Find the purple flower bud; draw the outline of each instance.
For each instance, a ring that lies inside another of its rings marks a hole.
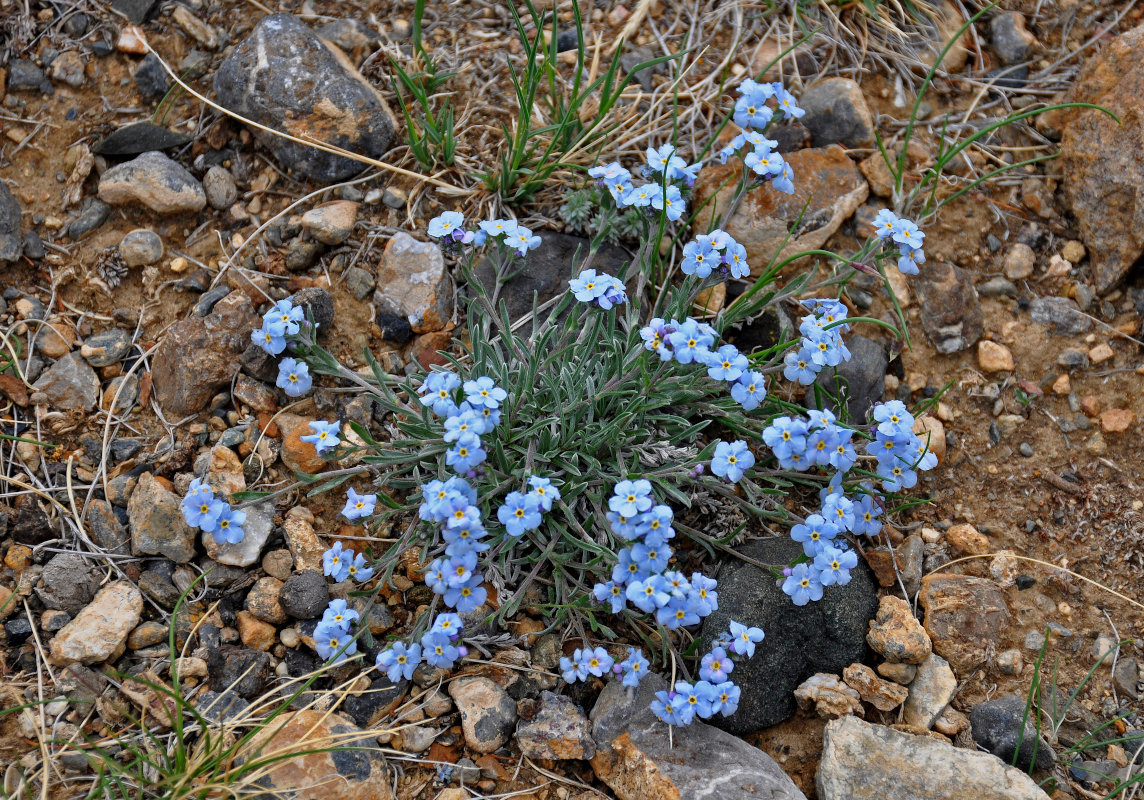
[[[696,465],[695,471],[698,475],[702,475],[704,472],[704,463],[700,463]]]
[[[793,571],[791,567],[787,567],[782,570],[782,574],[786,577],[790,577]]]
[[[459,656],[463,658],[468,656],[469,652],[467,647],[463,645],[459,645],[457,648]]]
[[[469,469],[465,474],[469,479],[473,479],[477,477],[477,473],[475,469]]]

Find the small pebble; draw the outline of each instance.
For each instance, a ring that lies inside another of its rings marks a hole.
[[[163,257],[163,242],[157,234],[149,230],[143,229],[137,229],[125,235],[119,245],[119,253],[125,265],[129,267],[149,266],[155,264]]]
[[[1020,454],[1024,457],[1031,457],[1035,454],[1032,446],[1027,443],[1020,443],[1019,450]]]

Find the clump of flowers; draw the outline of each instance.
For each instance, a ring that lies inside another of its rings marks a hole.
[[[246,520],[246,512],[233,508],[230,504],[215,495],[212,489],[197,477],[191,483],[186,494],[180,504],[181,511],[187,524],[210,534],[219,545],[240,543],[246,534],[242,527]]]
[[[899,257],[896,264],[901,274],[914,275],[919,274],[919,265],[926,261],[923,246],[925,235],[914,222],[904,218],[900,218],[888,209],[883,209],[875,216],[874,227],[877,238],[887,246],[897,245]]]

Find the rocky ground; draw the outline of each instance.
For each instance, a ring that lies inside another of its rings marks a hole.
[[[445,209],[526,219],[546,240],[504,292],[519,314],[563,289],[569,258],[584,241],[565,232],[559,203],[583,178],[564,170],[526,203],[506,207],[477,180],[514,110],[506,63],[521,56],[507,9],[496,4],[427,4],[425,43],[452,72],[460,132],[456,167],[425,170],[409,153],[387,62],[411,63],[411,10],[380,0],[351,4],[111,0],[110,4],[0,1],[0,558],[0,725],[4,797],[87,795],[98,771],[86,751],[146,742],[141,724],[170,746],[172,673],[196,712],[231,736],[253,728],[316,668],[314,621],[331,598],[362,599],[322,577],[321,553],[336,540],[359,550],[388,536],[339,518],[340,500],[291,491],[249,508],[244,541],[222,547],[185,524],[177,504],[195,475],[222,492],[287,487],[294,474],[331,468],[301,437],[315,418],[383,424],[368,399],[324,387],[297,401],[274,388],[276,366],[248,338],[267,302],[292,296],[312,313],[328,349],[350,369],[365,368],[365,348],[393,375],[436,364],[462,330],[455,267],[424,234],[427,220]],[[744,689],[740,711],[721,729],[698,723],[669,736],[646,708],[657,677],[630,695],[615,682],[566,686],[555,666],[581,642],[532,612],[478,638],[480,653],[452,672],[421,668],[408,683],[337,667],[290,704],[281,730],[244,743],[238,762],[267,742],[286,753],[335,742],[361,750],[300,755],[243,781],[343,798],[590,797],[1102,798],[1144,764],[1144,496],[1141,492],[1141,254],[1144,33],[1138,9],[1064,0],[1018,2],[989,12],[946,54],[907,152],[907,192],[955,141],[1004,115],[1060,101],[1103,104],[1122,121],[1077,108],[1046,113],[989,135],[948,164],[937,197],[968,189],[926,222],[928,260],[917,278],[894,287],[913,335],[906,347],[869,325],[850,341],[851,411],[894,397],[920,406],[941,462],[913,492],[930,502],[897,513],[850,585],[798,610],[749,562],[730,560],[720,567],[720,610],[696,636],[708,643],[731,617],[764,628],[768,638],[734,676]],[[859,10],[838,17],[774,68],[801,98],[807,117],[781,131],[782,148],[799,179],[794,197],[750,192],[724,227],[764,264],[799,219],[788,249],[857,250],[877,210],[901,200],[874,140],[897,146],[932,48],[922,26],[899,22],[912,36],[889,36]],[[718,76],[758,71],[789,44],[791,8],[689,7],[664,1],[621,3],[581,4],[591,36],[604,49],[625,35],[624,72],[645,58],[678,52],[688,27],[709,32],[714,51],[688,54],[681,148],[698,152],[731,102],[716,96]],[[644,122],[601,156],[638,157],[673,96],[667,69],[636,72],[616,114]],[[401,633],[428,599],[412,552],[365,620],[374,637]],[[198,92],[251,121],[386,162],[377,170],[239,122],[176,87],[152,49]],[[846,291],[852,311],[875,318],[893,313],[876,283],[857,278]],[[754,531],[735,547],[753,561],[786,563],[791,542]],[[975,7],[938,6],[934,29],[951,34]],[[717,196],[726,167],[701,172],[697,197]],[[1008,164],[1060,153],[975,185],[974,178]],[[733,283],[712,293],[715,309],[743,290]],[[1043,713],[1024,720],[1031,685]],[[636,243],[620,241],[606,258],[625,259]]]

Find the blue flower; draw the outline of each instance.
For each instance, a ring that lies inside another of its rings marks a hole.
[[[680,697],[671,692],[662,690],[657,692],[654,699],[650,704],[650,710],[663,722],[672,726],[686,726],[694,719],[694,711]]]
[[[626,601],[623,584],[617,584],[613,579],[605,583],[598,583],[593,587],[592,596],[598,603],[610,605],[611,613],[620,613],[626,607]]]
[[[667,605],[671,598],[665,587],[663,576],[656,574],[648,576],[644,579],[631,582],[627,585],[626,593],[627,599],[643,612],[652,613]]]
[[[651,183],[647,183],[640,186],[633,186],[627,189],[622,196],[622,205],[625,207],[632,207],[641,208],[651,206],[653,195],[661,189],[658,185]]]
[[[702,658],[699,673],[701,679],[715,683],[721,683],[728,680],[728,674],[734,670],[734,663],[723,648],[717,647]]]
[[[656,621],[670,631],[700,623],[701,618],[699,614],[697,601],[688,596],[682,596],[670,595],[667,603],[656,610]]]
[[[804,386],[812,384],[821,368],[814,360],[814,349],[804,346],[797,350],[788,351],[784,359],[784,376],[789,380],[796,381]]]
[[[700,278],[705,278],[709,276],[714,268],[720,263],[720,258],[715,249],[706,237],[698,237],[685,245],[683,251],[683,258],[680,263],[680,268],[683,273],[689,275],[695,275]]]
[[[313,432],[312,434],[301,436],[300,440],[314,445],[316,451],[320,454],[337,447],[340,443],[338,435],[341,426],[336,422],[326,422],[319,420],[308,422],[308,425]]]
[[[479,438],[475,446],[459,441],[450,449],[446,451],[446,464],[461,474],[465,474],[486,460],[488,453],[481,447]]]
[[[447,418],[444,424],[445,430],[444,441],[451,443],[456,442],[478,447],[480,446],[479,431],[483,430],[484,426],[483,419],[475,411],[471,410],[457,413]]]
[[[618,561],[612,571],[612,580],[618,584],[629,585],[636,582],[642,581],[649,577],[648,573],[640,568],[639,564],[633,559],[631,548],[623,548],[617,553]]]
[[[728,344],[721,347],[717,351],[709,352],[704,358],[704,362],[708,367],[708,375],[711,379],[730,382],[736,381],[749,368],[749,360],[734,345]]]
[[[918,266],[926,261],[924,250],[920,248],[912,249],[903,248],[897,263],[897,267],[902,274],[911,275],[917,275],[920,271]]]
[[[830,494],[823,502],[821,513],[826,520],[842,529],[849,529],[853,524],[854,504],[840,492]]]
[[[454,230],[464,225],[464,217],[460,212],[448,211],[432,219],[429,224],[427,232],[429,236],[436,238],[451,236]]]
[[[914,419],[902,401],[894,400],[878,404],[873,410],[873,419],[879,423],[876,430],[888,437],[907,436],[912,435]]]
[[[712,702],[712,714],[721,713],[726,717],[735,713],[741,696],[741,689],[731,681],[726,681],[715,686],[715,698]]]
[[[782,585],[782,591],[791,597],[795,605],[800,606],[806,605],[811,601],[816,601],[822,598],[823,588],[816,572],[807,563],[802,563],[795,566]]]
[[[447,566],[445,570],[445,579],[448,586],[452,588],[464,586],[472,579],[477,562],[477,554],[473,551],[469,551],[446,560]]]
[[[605,293],[610,286],[609,276],[597,274],[595,269],[586,269],[581,272],[577,278],[569,280],[570,288],[576,299],[582,302],[594,302]]]
[[[435,594],[444,595],[449,589],[446,574],[450,567],[451,561],[446,558],[437,558],[429,564],[425,571],[424,578],[425,583]]]
[[[791,530],[791,536],[794,541],[801,543],[805,554],[812,558],[822,551],[825,546],[839,535],[841,529],[820,514],[812,514],[807,517],[804,523],[793,526]]]
[[[528,481],[530,488],[529,494],[534,496],[537,500],[539,507],[545,511],[550,511],[554,502],[560,499],[561,495],[559,489],[551,484],[550,479],[539,476],[531,476]]]
[[[852,551],[831,546],[827,546],[815,558],[813,564],[814,568],[819,571],[819,579],[824,586],[849,584],[850,578],[850,570],[857,566],[857,555]]]
[[[418,389],[422,404],[431,406],[435,414],[441,417],[448,417],[457,413],[457,407],[453,398],[453,393],[461,384],[461,379],[453,372],[430,372]]]
[[[680,157],[676,155],[675,147],[670,143],[666,143],[658,148],[648,147],[646,153],[647,164],[653,173],[660,174],[666,173],[667,178],[674,180],[683,176],[682,170],[686,167],[686,162]]]
[[[631,179],[631,175],[629,171],[623,167],[616,161],[606,165],[594,167],[588,170],[589,176],[597,179],[608,185],[615,185],[628,183]]]
[[[504,504],[498,509],[497,515],[498,519],[505,527],[510,536],[519,537],[526,531],[536,529],[541,524],[541,516],[538,502],[535,496],[526,495],[518,491],[507,494]]]
[[[562,656],[559,661],[559,668],[561,671],[562,677],[565,682],[570,684],[587,679],[587,671],[580,659],[581,651],[577,649],[572,658]]]
[[[717,586],[717,581],[700,573],[693,573],[690,582],[691,596],[696,601],[697,613],[702,617],[706,617],[718,608],[718,594],[715,590]]]
[[[282,335],[268,329],[264,327],[252,331],[251,338],[253,343],[271,355],[277,355],[283,352],[286,347],[286,340]]]
[[[682,681],[675,683],[674,689],[677,696],[677,701],[690,708],[693,716],[698,716],[702,718],[711,717],[711,695],[701,687]]]
[[[506,237],[506,241],[510,242],[515,248],[519,256],[525,256],[528,251],[536,249],[541,243],[541,237],[533,234],[531,230],[523,226],[518,225],[511,236]]]
[[[627,659],[619,664],[623,675],[622,685],[630,687],[637,687],[641,679],[647,674],[650,663],[642,654],[642,650],[629,647]]]
[[[642,542],[634,545],[631,549],[632,558],[642,571],[649,573],[661,573],[665,570],[672,555],[672,549],[666,545],[656,546],[650,546]]]
[[[623,480],[615,485],[613,495],[609,500],[609,509],[625,517],[633,517],[651,508],[653,501],[651,494],[652,487],[649,481],[645,479],[638,479],[634,480]]]
[[[833,447],[828,460],[829,465],[842,473],[849,471],[857,460],[857,455],[851,441],[854,431],[850,429],[836,428]]]
[[[854,533],[858,535],[876,536],[882,530],[882,523],[877,519],[881,516],[882,511],[872,494],[866,493],[859,495],[853,507],[854,515],[854,522],[850,529]]]
[[[478,524],[468,524],[455,527],[448,527],[442,531],[442,535],[447,544],[446,555],[451,557],[460,553],[471,551],[479,553],[489,549],[489,545],[481,541],[487,534],[483,527]]]
[[[353,551],[343,549],[341,542],[335,542],[333,546],[323,554],[323,573],[337,582],[347,579],[349,566],[352,562]]]
[[[242,541],[245,535],[242,527],[247,517],[245,511],[231,509],[228,504],[218,518],[212,534],[216,542],[220,544],[235,544]]]
[[[837,437],[836,428],[832,426],[823,428],[816,428],[809,433],[807,440],[807,450],[809,463],[820,465],[828,465],[833,452]]]
[[[675,221],[679,219],[686,210],[686,204],[678,187],[674,185],[668,185],[665,190],[656,192],[652,197],[651,206],[658,211],[665,211],[668,220]]]
[[[900,218],[894,223],[891,238],[895,243],[913,248],[921,248],[925,236],[911,220]]]
[[[904,489],[912,488],[917,482],[917,474],[905,460],[899,459],[895,461],[880,461],[875,471],[882,480],[882,489],[887,492],[898,492]]]
[[[887,434],[880,430],[876,430],[874,441],[867,442],[866,449],[868,453],[875,456],[879,463],[893,463],[904,458],[912,458],[913,454],[911,443],[912,432],[908,434]]]
[[[711,463],[711,469],[714,474],[720,477],[724,477],[731,482],[737,482],[743,477],[745,470],[749,469],[755,464],[755,457],[744,440],[738,440],[731,443],[720,441],[717,445]]]
[[[758,175],[765,177],[771,177],[779,175],[785,162],[781,155],[776,152],[764,150],[757,150],[747,154],[744,159],[744,164]]]
[[[454,613],[446,612],[437,615],[429,632],[438,633],[442,633],[449,637],[459,636],[463,629],[464,625],[460,616]]]
[[[506,391],[496,385],[492,378],[483,376],[465,382],[463,386],[467,401],[475,408],[482,408],[497,409],[507,397]]]
[[[463,586],[449,589],[444,595],[443,599],[448,606],[456,608],[458,612],[464,614],[471,613],[484,604],[487,598],[487,591],[482,585],[484,577],[475,573],[468,583]]]
[[[428,632],[421,638],[421,645],[424,661],[435,668],[448,669],[453,667],[459,655],[457,647],[452,644],[448,636],[438,632]]]
[[[804,117],[805,111],[797,105],[796,100],[792,94],[780,85],[775,86],[777,104],[778,110],[781,111],[786,119],[798,119]]]
[[[674,515],[672,509],[665,505],[660,504],[654,506],[642,515],[643,525],[646,529],[643,534],[645,543],[649,544],[665,542],[676,535],[672,525]]]
[[[747,277],[750,273],[750,268],[747,262],[747,252],[745,246],[737,242],[732,241],[727,247],[722,258],[723,263],[727,266],[732,278],[737,279]]]
[[[768,96],[762,86],[754,91],[748,93],[738,99],[735,104],[734,118],[735,124],[744,129],[751,128],[763,129],[768,125],[773,117],[773,111],[765,104]]]
[[[597,647],[593,649],[585,648],[581,654],[580,663],[584,666],[584,671],[597,677],[601,677],[607,672],[611,671],[614,661],[603,647]]]
[[[346,570],[348,577],[357,582],[362,583],[366,582],[372,578],[374,570],[366,565],[366,560],[363,554],[359,553],[347,565]]]
[[[346,504],[341,513],[348,519],[354,520],[369,516],[374,511],[377,500],[376,494],[358,494],[352,487],[348,489]]]
[[[421,647],[418,643],[407,646],[399,641],[394,643],[391,647],[376,656],[376,665],[379,670],[384,671],[391,682],[396,683],[403,679],[410,680],[416,668],[421,662]]]
[[[729,625],[731,639],[730,650],[735,653],[749,658],[753,657],[756,645],[764,639],[765,635],[761,628],[747,626],[732,620]]]
[[[668,335],[668,339],[675,359],[682,364],[688,364],[698,360],[702,363],[702,357],[708,352],[709,348],[714,342],[714,336],[699,327],[699,323],[689,318],[675,328],[677,329]]]
[[[761,372],[751,370],[744,372],[732,386],[731,391],[732,398],[748,411],[756,409],[766,397],[765,378]]]
[[[600,277],[607,285],[603,294],[594,300],[601,309],[607,310],[614,306],[627,301],[626,289],[623,283],[619,279],[605,274]]]
[[[488,221],[483,221],[479,223],[479,227],[487,236],[495,238],[499,236],[504,236],[506,240],[512,237],[517,228],[517,223],[513,220],[497,219],[493,219]]]
[[[880,239],[885,239],[892,236],[896,225],[899,221],[897,216],[890,209],[883,209],[878,212],[874,219],[873,224],[876,236]]]
[[[789,195],[793,195],[795,190],[793,170],[789,164],[784,160],[779,169],[772,179],[771,185],[775,189]]]
[[[308,365],[291,357],[287,357],[280,360],[279,369],[276,385],[284,390],[289,397],[297,397],[312,389],[312,378],[309,373]]]
[[[342,626],[323,621],[316,626],[313,635],[317,652],[321,658],[328,660],[345,647],[344,651],[336,659],[335,663],[340,663],[357,651],[357,643]]]
[[[277,302],[263,315],[263,328],[278,336],[294,335],[299,332],[301,322],[305,320],[304,310],[300,307],[294,306],[288,297]]]
[[[780,461],[788,458],[794,452],[804,452],[806,447],[807,426],[804,420],[784,416],[775,418],[769,426],[764,430],[762,438]]]
[[[359,613],[355,610],[347,608],[347,602],[343,599],[335,599],[330,601],[329,605],[323,614],[322,622],[327,624],[341,627],[348,630],[350,623],[360,618]]]
[[[206,531],[214,531],[220,516],[229,509],[228,504],[214,497],[213,493],[205,486],[201,486],[196,493],[188,494],[181,503],[181,508],[185,520],[188,525],[200,528]]]

